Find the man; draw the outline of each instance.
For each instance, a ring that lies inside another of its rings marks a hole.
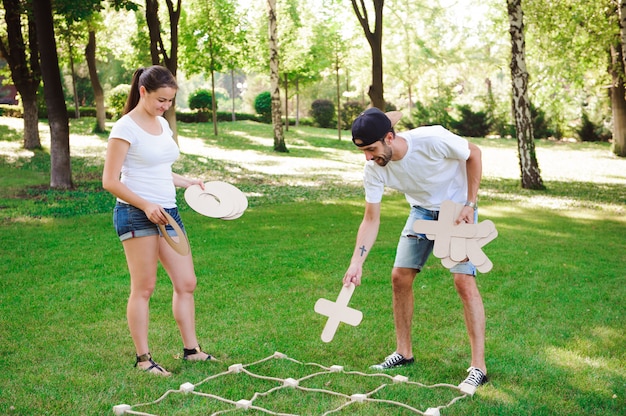
[[[353,143],[365,153],[364,183],[366,202],[364,216],[357,233],[356,243],[350,265],[343,278],[344,285],[361,283],[363,264],[377,237],[380,221],[380,207],[385,185],[404,193],[411,207],[410,214],[399,240],[392,275],[393,306],[396,335],[396,351],[371,368],[383,370],[414,363],[411,332],[414,307],[413,284],[416,274],[421,270],[432,251],[434,242],[412,230],[415,220],[437,220],[441,202],[448,200],[465,204],[455,222],[474,223],[477,219],[477,196],[482,174],[481,151],[477,146],[439,126],[427,126],[396,134],[393,128],[402,115],[399,111],[384,113],[376,108],[370,108],[356,118],[352,126]],[[475,279],[476,267],[467,260],[451,268],[456,290],[463,303],[465,321],[471,345],[471,364],[468,370],[469,375],[463,382],[474,388],[488,381],[484,356],[485,318],[483,303]]]

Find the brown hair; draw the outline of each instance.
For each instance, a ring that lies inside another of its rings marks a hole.
[[[146,68],[138,68],[134,73],[129,94],[122,114],[126,114],[136,107],[140,98],[139,90],[142,85],[148,92],[152,92],[160,88],[167,87],[178,89],[177,83],[171,72],[165,67],[158,65],[154,65]]]

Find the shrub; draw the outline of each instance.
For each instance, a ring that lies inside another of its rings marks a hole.
[[[271,122],[271,94],[268,90],[257,95],[254,101],[254,108],[257,113],[261,116],[261,120],[267,123]]]
[[[335,108],[333,102],[329,100],[323,99],[318,99],[313,102],[311,106],[311,114],[315,121],[320,127],[324,128],[328,128],[332,126],[333,119],[335,115]]]
[[[584,142],[591,142],[608,141],[611,135],[601,124],[597,124],[592,121],[586,112],[583,112],[581,119],[581,126],[575,130],[580,140]]]
[[[204,89],[199,89],[190,94],[188,100],[188,104],[190,109],[195,110],[202,112],[208,112],[212,111],[213,97],[211,91]]]
[[[345,130],[351,129],[352,123],[356,118],[364,109],[361,103],[357,101],[349,101],[344,104],[341,115],[341,128]]]
[[[553,128],[550,127],[551,121],[543,110],[535,106],[531,103],[530,110],[531,108],[531,115],[533,127],[533,135],[535,139],[540,139],[547,138],[555,136],[555,132]]]
[[[486,112],[482,111],[474,112],[469,105],[461,105],[456,108],[460,114],[460,120],[451,120],[451,129],[461,136],[474,137],[484,137],[488,135],[490,128]]]
[[[13,117],[18,118],[22,118],[23,116],[23,109],[21,105],[0,104],[0,116]]]
[[[127,84],[120,84],[109,91],[106,97],[106,101],[108,109],[112,115],[115,119],[121,116],[129,94],[131,86]]]
[[[450,128],[452,122],[452,118],[448,112],[449,105],[449,100],[445,97],[437,97],[432,102],[427,105],[423,104],[420,102],[416,102],[414,112],[412,113],[413,119],[417,126],[432,125],[441,125],[447,128]]]

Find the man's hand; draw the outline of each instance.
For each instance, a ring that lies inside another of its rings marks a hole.
[[[345,274],[343,278],[343,282],[344,286],[350,286],[348,285],[353,284],[358,287],[361,283],[362,270],[362,266],[356,265],[351,264]]]
[[[462,223],[473,224],[474,222],[474,218],[475,214],[474,212],[474,208],[468,206],[464,206],[455,222],[457,225]]]

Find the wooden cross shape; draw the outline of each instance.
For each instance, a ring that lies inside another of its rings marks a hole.
[[[347,306],[355,288],[353,283],[348,286],[343,286],[335,302],[330,301],[322,298],[318,299],[314,307],[315,312],[328,317],[328,320],[321,335],[322,341],[329,343],[333,338],[341,322],[354,326],[359,325],[363,316],[362,312],[354,309]]]
[[[428,239],[434,240],[433,255],[440,258],[444,267],[450,268],[462,261],[469,259],[479,271],[484,273],[490,271],[493,265],[480,248],[497,237],[497,232],[492,221],[487,220],[477,224],[456,224],[455,221],[463,207],[463,204],[457,204],[451,201],[443,201],[437,221],[423,220],[414,221],[413,228],[416,232],[425,234]]]

